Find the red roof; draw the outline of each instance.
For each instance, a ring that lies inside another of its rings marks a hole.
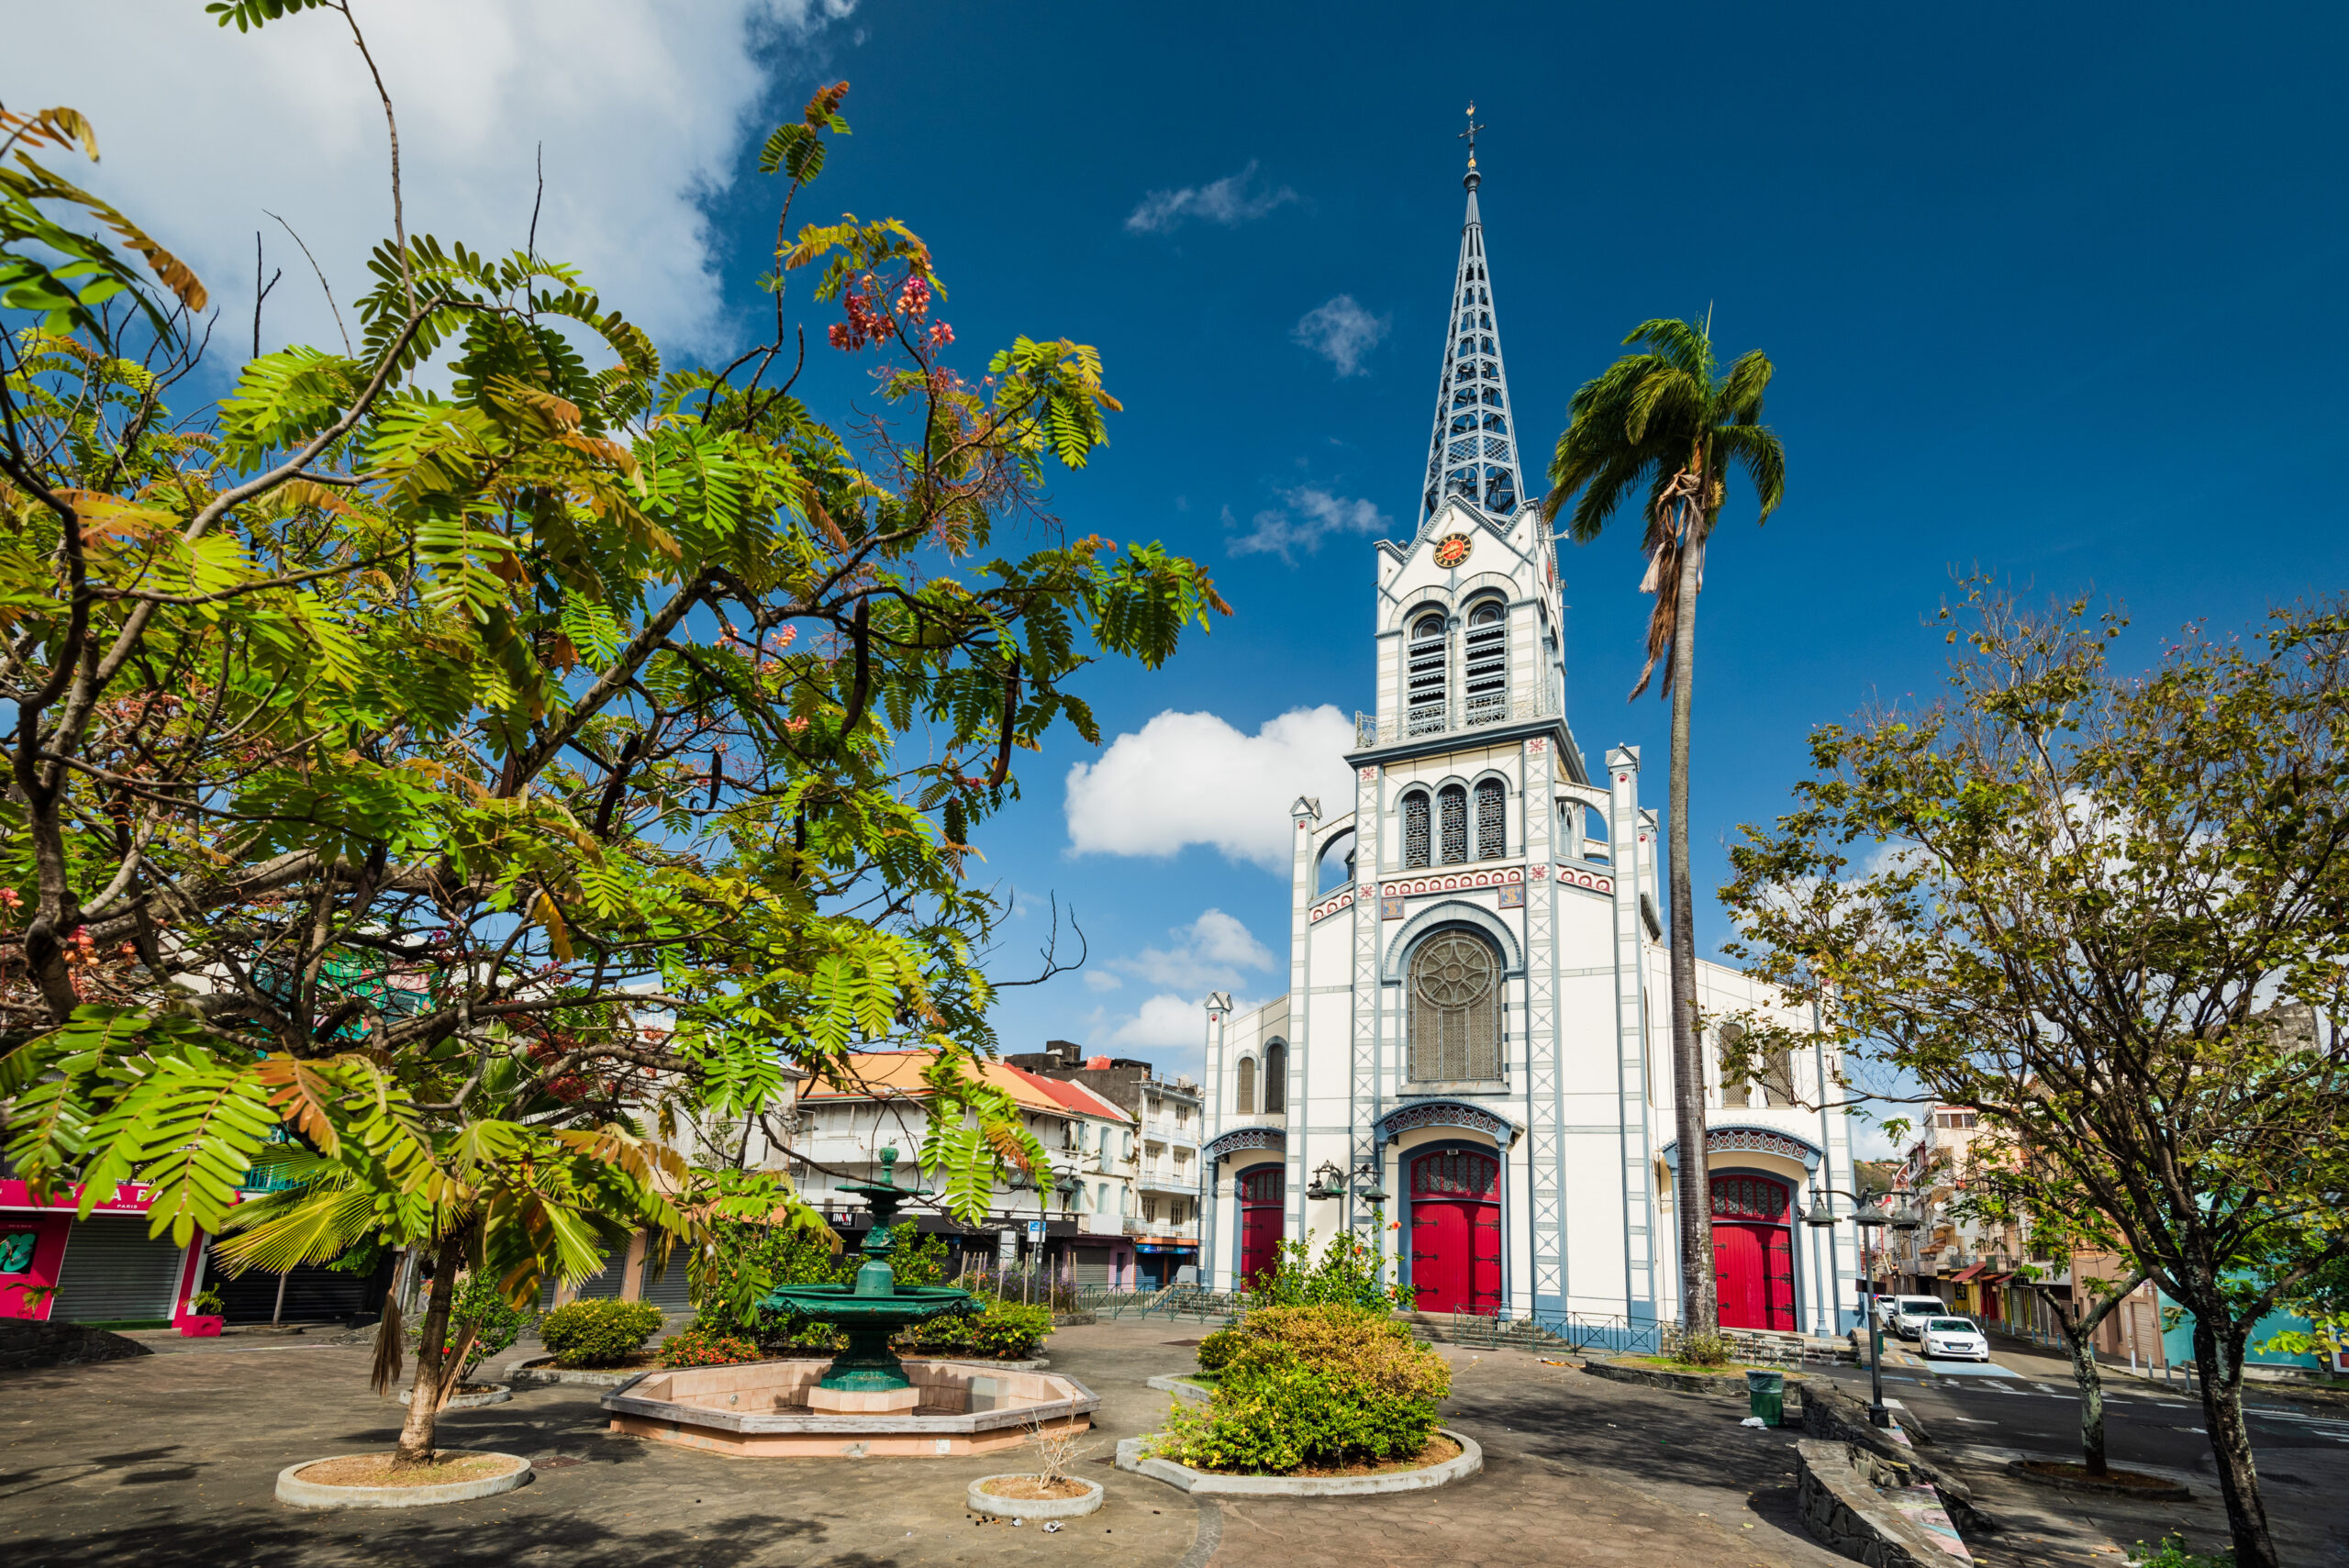
[[[1080,1084],[1049,1077],[1005,1063],[1005,1071],[1016,1073],[1063,1106],[1082,1115],[1128,1122],[1133,1119],[1123,1108]]]
[[[1952,1277],[1952,1283],[1956,1284],[1967,1283],[1982,1273],[1988,1265],[1985,1263],[1976,1263],[1965,1268]]]

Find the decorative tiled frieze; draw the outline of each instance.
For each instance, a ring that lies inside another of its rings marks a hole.
[[[1201,1147],[1201,1159],[1210,1163],[1229,1154],[1250,1150],[1284,1150],[1286,1143],[1285,1129],[1272,1127],[1240,1128],[1221,1135]]]
[[[1576,887],[1601,894],[1612,895],[1614,884],[1610,876],[1598,874],[1580,867],[1561,864],[1554,868],[1555,880],[1562,885]]]
[[[1381,1118],[1377,1127],[1383,1142],[1396,1142],[1406,1132],[1434,1127],[1458,1128],[1489,1136],[1503,1149],[1512,1144],[1520,1130],[1514,1123],[1480,1106],[1456,1101],[1440,1100],[1407,1104]]]
[[[1354,902],[1355,895],[1352,887],[1348,887],[1308,910],[1308,923],[1317,923],[1328,917],[1351,906]]]
[[[1523,868],[1508,867],[1421,877],[1384,883],[1382,890],[1384,897],[1418,896],[1522,884],[1525,874]]]

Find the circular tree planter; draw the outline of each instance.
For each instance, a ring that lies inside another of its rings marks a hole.
[[[443,1411],[480,1407],[509,1401],[512,1396],[510,1385],[503,1384],[466,1385],[442,1407]],[[398,1401],[403,1407],[410,1404],[412,1390],[405,1389],[399,1393]]]
[[[1085,1488],[1079,1496],[1028,1497],[1004,1496],[989,1489],[996,1483],[1026,1484],[1034,1488],[1040,1480],[1032,1474],[1008,1473],[982,1477],[970,1483],[966,1494],[966,1506],[974,1512],[987,1516],[1025,1519],[1061,1519],[1089,1515],[1102,1507],[1105,1492],[1100,1484],[1074,1477],[1062,1485]]]
[[[2115,1469],[2107,1478],[2089,1478],[2079,1465],[2065,1462],[2016,1460],[2009,1461],[2005,1469],[2020,1479],[2061,1491],[2162,1502],[2191,1500],[2190,1488],[2165,1478]]]
[[[469,1501],[509,1492],[529,1481],[532,1472],[529,1461],[515,1454],[441,1451],[440,1459],[458,1462],[465,1472],[451,1480],[408,1485],[340,1482],[324,1468],[356,1461],[380,1461],[389,1456],[379,1454],[344,1455],[303,1462],[280,1472],[274,1491],[278,1501],[298,1507],[408,1507]],[[305,1480],[304,1472],[324,1473]]]
[[[1350,1496],[1383,1495],[1431,1488],[1477,1473],[1482,1468],[1481,1448],[1473,1440],[1452,1429],[1437,1428],[1437,1434],[1459,1445],[1460,1452],[1449,1460],[1419,1469],[1355,1475],[1311,1476],[1229,1474],[1201,1471],[1147,1454],[1146,1450],[1161,1434],[1125,1440],[1119,1443],[1116,1463],[1119,1469],[1154,1478],[1197,1495],[1306,1496]]]

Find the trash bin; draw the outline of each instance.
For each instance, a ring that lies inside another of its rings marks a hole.
[[[1785,1384],[1784,1373],[1778,1370],[1757,1370],[1747,1371],[1750,1417],[1759,1419],[1765,1427],[1777,1428],[1783,1425]]]

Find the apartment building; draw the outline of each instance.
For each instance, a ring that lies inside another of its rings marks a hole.
[[[1124,1110],[1139,1131],[1139,1150],[1128,1171],[1136,1191],[1135,1211],[1128,1215],[1125,1229],[1134,1246],[1136,1284],[1147,1289],[1175,1283],[1198,1263],[1201,1163],[1198,1153],[1205,1115],[1201,1087],[1187,1077],[1161,1078],[1148,1061],[1087,1054],[1081,1046],[1066,1040],[1049,1040],[1044,1051],[1009,1056],[1010,1065],[1049,1080],[1079,1084]]]
[[[987,1062],[978,1068],[985,1081],[1006,1091],[1019,1107],[1022,1122],[1052,1158],[1050,1172],[1013,1176],[981,1225],[970,1226],[936,1208],[907,1210],[925,1233],[943,1234],[961,1262],[1009,1262],[1071,1270],[1079,1284],[1131,1285],[1135,1277],[1136,1241],[1128,1226],[1140,1213],[1134,1174],[1140,1160],[1137,1119],[1083,1083],[1051,1079],[1010,1064]],[[804,1195],[852,1240],[869,1221],[863,1198],[844,1189],[880,1179],[882,1149],[897,1150],[895,1180],[902,1186],[932,1193],[936,1184],[918,1162],[933,1096],[919,1074],[930,1057],[924,1052],[864,1052],[847,1057],[844,1085],[817,1084],[803,1089],[791,1168]]]

